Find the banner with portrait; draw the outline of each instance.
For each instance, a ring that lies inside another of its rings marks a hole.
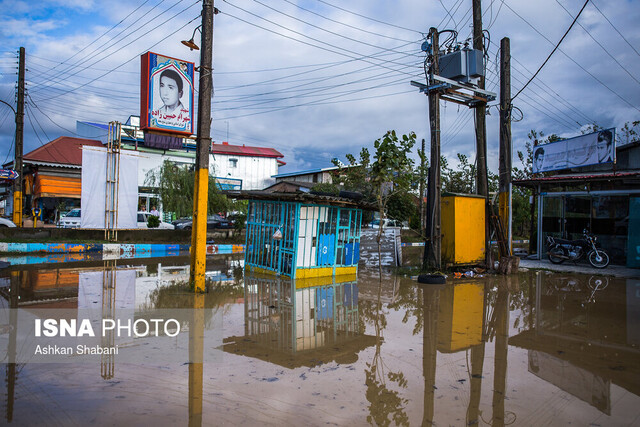
[[[193,134],[194,88],[194,63],[153,53],[147,52],[141,56],[141,107],[140,116],[142,129],[164,132],[174,134],[189,135]]]
[[[533,147],[532,172],[535,173],[566,169],[615,162],[615,128],[612,128],[572,138]]]

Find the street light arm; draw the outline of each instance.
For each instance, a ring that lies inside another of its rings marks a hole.
[[[16,111],[13,106],[6,102],[2,100],[0,100],[0,102],[1,102],[9,107],[13,112],[15,117],[16,113],[17,115]]]

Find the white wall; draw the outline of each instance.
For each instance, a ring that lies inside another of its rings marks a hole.
[[[275,183],[275,179],[271,177],[279,172],[276,158],[264,157],[254,157],[233,155],[221,154],[216,154],[210,156],[210,174],[217,177],[228,178],[242,179],[242,190],[261,190]],[[237,167],[230,167],[230,159],[237,159]]]
[[[165,153],[155,153],[139,151],[138,164],[138,186],[146,186],[145,182],[148,171],[155,169],[159,171],[165,159],[177,164],[195,164],[195,156],[191,157],[187,157],[175,155],[172,155],[171,152]]]
[[[261,190],[275,183],[275,179],[271,177],[279,172],[276,158],[260,157],[238,156],[233,155],[211,154],[209,161],[209,173],[213,176],[227,178],[242,179],[242,190]],[[155,153],[151,152],[139,151],[138,166],[138,180],[139,186],[145,186],[145,182],[148,171],[155,169],[159,169],[166,159],[177,164],[195,164],[195,154],[188,157],[173,154],[169,151],[165,153],[159,152]],[[234,168],[230,166],[230,159],[237,159],[237,167]]]

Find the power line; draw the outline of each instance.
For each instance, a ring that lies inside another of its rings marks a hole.
[[[289,14],[283,12],[272,7],[267,5],[259,0],[254,0],[254,2],[259,4],[275,12],[288,17],[295,20],[303,23],[312,27],[336,36],[344,38],[351,41],[363,44],[367,46],[372,47],[383,50],[390,51],[394,51],[394,50],[369,43],[340,34],[333,31],[328,30],[319,26],[303,20]],[[225,2],[229,2],[225,0]]]
[[[300,9],[329,21],[369,34],[393,40],[407,42],[411,41],[407,40],[394,37],[389,36],[375,32],[366,30],[356,26],[338,21],[311,10],[303,7],[289,0],[282,0]]]
[[[84,67],[80,67],[76,72],[69,75],[63,78],[58,77],[58,81],[67,80],[72,77],[81,72],[88,67],[92,66],[104,60],[123,49],[125,47],[121,47],[114,51],[110,53],[95,61],[91,64]],[[176,4],[175,4],[168,9],[162,12],[149,20],[137,29],[132,31],[121,39],[113,43],[105,49],[105,50],[124,40],[131,35],[140,30],[157,18],[170,10],[178,4],[186,0],[181,0]],[[157,27],[164,25],[192,7],[196,5],[199,1],[199,0],[175,14],[158,25]],[[56,76],[53,76],[52,79],[56,78]],[[107,74],[107,73],[100,77],[100,78]],[[100,48],[105,45],[103,45],[98,48]],[[68,67],[66,71],[71,67]],[[181,27],[180,29],[185,28]]]
[[[640,52],[626,39],[618,29],[607,17],[595,3],[593,0],[591,0],[591,3],[605,19],[614,29],[620,36],[638,56],[640,56]]]
[[[103,37],[122,23],[136,12],[150,0],[146,0],[135,9],[116,24],[106,31],[101,35],[90,43],[85,46],[64,61],[59,63],[60,64],[65,63],[73,58],[82,52],[90,46],[95,43],[101,38]],[[56,68],[59,65],[55,65],[52,70]]]
[[[640,109],[632,104],[627,100],[619,94],[612,89],[607,85],[586,69],[561,49],[557,49],[562,53],[570,60],[586,73],[611,92],[627,104],[640,112]],[[534,26],[514,10],[506,3],[504,3],[506,7],[522,20],[541,36],[550,43],[553,44],[549,39]]]
[[[373,18],[354,12],[332,4],[324,0],[317,0],[320,2],[332,7],[356,16],[358,16],[368,20],[392,27],[405,30],[416,33],[423,34],[421,31],[419,31],[404,27],[393,24]]]
[[[625,71],[636,83],[640,84],[640,81],[636,77],[632,75],[630,71],[622,64],[592,35],[583,25],[578,22],[578,24],[597,45],[602,48],[605,53]],[[555,1],[566,11],[569,16],[572,16],[568,9],[557,0]]]
[[[248,21],[225,12],[226,15],[261,29],[301,43],[310,46],[354,59],[358,58],[363,61],[382,68],[393,69],[382,64],[389,63],[396,65],[407,66],[393,61],[384,61],[384,63],[378,63],[366,60],[366,58],[371,58],[372,55],[365,56],[360,53],[322,41],[295,30],[289,28],[235,5],[226,1],[227,4],[252,16],[284,29],[300,36],[307,38],[316,42],[321,43],[321,45],[316,45],[278,32]],[[333,50],[326,47],[324,45],[329,46],[338,50]],[[351,55],[356,55],[355,57]]]
[[[44,99],[45,100],[49,100],[77,90],[88,85],[93,82],[100,79],[121,67],[134,60],[138,58],[141,54],[137,54],[137,55],[99,76],[86,83],[80,85],[73,89],[71,89],[60,94]],[[168,38],[172,36],[183,29],[189,25],[194,21],[200,18],[200,16],[197,16],[177,29],[149,47],[144,51],[147,51]],[[191,7],[198,3],[194,3],[193,5],[188,7],[187,9]]]

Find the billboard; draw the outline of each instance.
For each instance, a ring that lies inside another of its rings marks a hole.
[[[605,163],[611,163],[615,161],[615,128],[611,128],[580,136],[534,147],[533,152],[532,172],[535,173],[572,168]]]
[[[147,52],[141,56],[141,129],[157,131],[174,134],[189,135],[193,134],[194,89],[194,63],[156,54],[151,52]]]

